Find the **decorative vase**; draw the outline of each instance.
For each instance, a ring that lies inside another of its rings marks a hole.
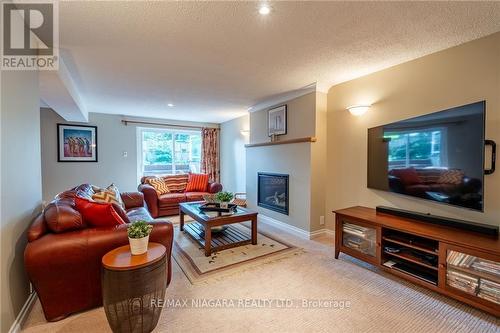
[[[141,255],[147,252],[148,249],[149,235],[141,238],[130,238],[129,236],[129,242],[132,255]]]
[[[224,209],[228,209],[229,205],[229,202],[220,202],[220,208]]]

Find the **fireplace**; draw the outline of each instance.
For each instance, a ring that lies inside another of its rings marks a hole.
[[[289,213],[289,175],[270,173],[262,173],[258,172],[258,206],[273,210],[288,215]]]

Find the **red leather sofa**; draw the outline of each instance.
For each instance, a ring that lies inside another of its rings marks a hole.
[[[91,185],[85,184],[58,195],[32,223],[27,232],[28,242],[24,255],[26,271],[39,297],[47,321],[57,321],[73,313],[92,308],[102,306],[101,281],[101,258],[110,250],[128,244],[127,223],[113,227],[89,227],[75,208],[75,195],[80,191],[88,192],[93,190]],[[141,219],[152,222],[154,226],[149,241],[163,244],[167,249],[168,256],[167,275],[169,284],[171,277],[171,256],[173,236],[173,228],[171,222],[154,222],[145,206],[143,194],[138,192],[121,193],[121,197],[126,207],[124,219],[130,222]]]
[[[219,183],[213,182],[208,183],[206,191],[202,192],[179,192],[163,194],[159,196],[153,187],[145,182],[149,178],[155,178],[150,176],[141,177],[141,183],[138,187],[138,190],[143,193],[150,213],[154,218],[164,216],[179,215],[179,203],[203,200],[203,195],[216,193],[222,191],[223,186]]]

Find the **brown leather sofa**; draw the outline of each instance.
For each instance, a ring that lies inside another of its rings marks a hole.
[[[28,242],[24,255],[26,271],[39,297],[47,321],[57,321],[73,313],[92,308],[102,306],[101,281],[101,260],[104,254],[113,249],[128,244],[127,223],[113,227],[103,227],[97,228],[87,226],[79,212],[75,210],[74,199],[79,191],[87,192],[92,190],[91,185],[85,184],[58,195],[32,223],[27,232]],[[121,197],[125,205],[126,218],[130,222],[140,219],[152,222],[154,226],[149,241],[163,244],[167,249],[168,258],[167,269],[167,284],[171,281],[171,256],[173,236],[173,228],[171,222],[154,222],[145,205],[142,193],[137,192],[121,193]]]
[[[154,188],[145,182],[150,176],[141,177],[141,183],[138,187],[138,190],[143,193],[150,213],[154,218],[164,216],[179,215],[179,203],[203,200],[203,195],[216,193],[222,191],[222,184],[214,182],[209,182],[205,192],[190,192],[170,193],[164,194],[159,196]]]

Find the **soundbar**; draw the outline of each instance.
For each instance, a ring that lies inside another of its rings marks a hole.
[[[441,225],[479,233],[491,236],[498,237],[499,231],[499,227],[485,224],[450,218],[442,217],[429,214],[415,212],[394,208],[383,206],[376,206],[376,212],[406,218],[413,219],[419,221]]]

